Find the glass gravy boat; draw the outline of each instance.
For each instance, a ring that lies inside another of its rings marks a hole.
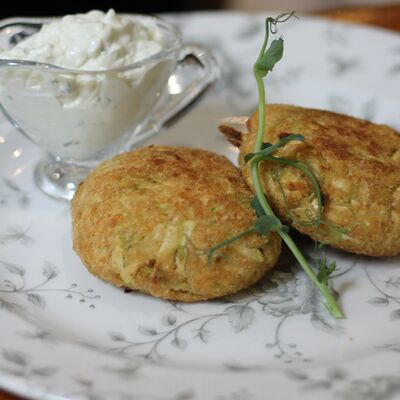
[[[133,19],[140,20],[151,19],[160,31],[164,42],[161,50],[153,55],[138,62],[122,67],[96,71],[76,70],[28,60],[0,59],[0,109],[17,129],[48,153],[37,165],[34,172],[34,179],[38,187],[49,196],[59,199],[71,200],[78,185],[93,167],[101,161],[130,148],[151,135],[159,132],[163,124],[195,100],[219,75],[219,69],[211,52],[203,46],[183,45],[180,32],[171,24],[159,18],[132,14]],[[25,18],[0,21],[0,46],[11,46],[37,30],[52,19]],[[193,75],[193,64],[197,72]]]

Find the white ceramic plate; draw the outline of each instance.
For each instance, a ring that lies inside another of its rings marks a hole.
[[[332,281],[347,317],[344,321],[334,321],[326,314],[313,287],[292,261],[284,262],[259,285],[232,298],[191,305],[170,303],[135,293],[126,293],[91,276],[71,249],[71,231],[68,205],[45,198],[32,184],[32,169],[41,152],[1,118],[0,127],[0,386],[32,398],[43,399],[199,400],[312,399],[394,399],[400,396],[400,258],[369,259],[327,250],[328,257],[336,260],[339,268]],[[286,41],[285,57],[267,81],[268,101],[279,101],[342,111],[400,128],[400,36],[388,32],[305,17],[287,24],[281,31]],[[263,38],[263,16],[220,13],[185,15],[176,19],[187,41],[205,44],[214,49],[222,67],[222,80],[209,91],[204,99],[174,127],[154,139],[152,143],[201,147],[225,154],[235,162],[236,154],[217,131],[218,119],[228,115],[248,115],[256,106],[255,84],[251,75],[251,67]]]

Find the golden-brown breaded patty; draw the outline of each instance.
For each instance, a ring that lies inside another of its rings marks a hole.
[[[289,223],[299,231],[319,242],[323,242],[346,251],[373,256],[390,256],[400,254],[400,136],[396,131],[385,125],[378,125],[359,119],[326,111],[277,104],[266,106],[266,125],[264,135],[264,142],[274,143],[289,133],[298,133],[305,136],[304,142],[291,142],[280,149],[274,155],[305,162],[313,171],[319,182],[323,195],[324,202],[323,223],[318,226],[308,224],[316,215],[316,197],[309,180],[305,175],[292,167],[265,161],[261,163],[261,175],[266,195],[278,216]],[[243,156],[253,151],[258,125],[258,114],[254,113],[247,121],[248,133],[240,136],[237,132],[224,129],[225,133],[236,144],[241,143],[240,152],[240,166],[247,181],[251,184],[249,165],[244,164]]]
[[[225,157],[203,150],[167,147],[147,147],[119,155],[97,167],[79,187],[72,201],[73,247],[87,268],[95,275],[118,286],[135,289],[161,298],[182,301],[197,301],[223,296],[247,287],[255,282],[274,266],[280,253],[280,239],[275,233],[264,236],[251,234],[223,248],[208,262],[205,250],[250,227],[256,218],[250,205],[252,193],[237,169]]]

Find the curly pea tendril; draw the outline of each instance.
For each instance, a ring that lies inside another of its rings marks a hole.
[[[266,114],[265,110],[266,98],[263,78],[272,71],[276,63],[280,61],[283,55],[284,42],[282,36],[269,42],[269,36],[278,34],[278,25],[288,20],[292,17],[296,17],[294,12],[280,14],[275,18],[268,17],[265,21],[265,37],[258,57],[253,67],[253,71],[257,84],[259,100],[258,109],[258,128],[255,146],[252,153],[246,155],[244,161],[251,164],[251,178],[256,192],[252,202],[252,206],[258,216],[252,226],[246,230],[220,243],[213,246],[207,250],[208,261],[211,262],[214,256],[218,254],[218,250],[247,235],[253,233],[260,235],[265,235],[273,231],[277,233],[291,251],[309,278],[319,290],[323,296],[325,306],[334,318],[344,318],[343,313],[337,304],[333,294],[330,290],[328,282],[330,276],[336,267],[334,262],[328,265],[325,257],[319,265],[318,273],[314,272],[306,259],[288,233],[289,229],[279,219],[274,213],[265,196],[260,177],[260,162],[265,161],[286,165],[300,170],[311,182],[317,202],[317,217],[312,221],[312,225],[320,225],[323,209],[323,201],[320,187],[314,174],[304,162],[279,157],[273,154],[280,148],[293,141],[304,141],[304,136],[299,134],[290,134],[281,139],[276,144],[263,143],[263,138]]]

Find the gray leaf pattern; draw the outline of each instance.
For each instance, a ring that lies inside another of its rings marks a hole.
[[[343,75],[355,69],[359,66],[359,60],[356,58],[345,58],[339,55],[334,54],[336,55],[331,55],[328,59],[331,66],[331,73],[336,77]]]
[[[395,277],[391,276],[389,278],[385,280],[385,286],[387,287],[391,287],[396,289],[400,289],[400,275],[399,277]]]
[[[397,309],[393,310],[390,314],[390,320],[393,321],[400,320],[400,309]]]
[[[400,342],[396,343],[394,343],[386,344],[382,346],[380,346],[380,349],[387,350],[400,353]]]
[[[240,332],[248,328],[255,319],[255,309],[247,305],[236,305],[227,308],[228,315],[229,321],[235,332]]]
[[[337,398],[340,400],[384,400],[395,399],[400,393],[400,376],[393,376],[387,375],[385,376],[381,376],[373,377],[367,380],[360,380],[352,381],[346,389],[337,392]]]
[[[171,313],[167,314],[162,317],[162,321],[165,326],[172,326],[176,324],[177,320],[176,316],[173,314],[169,314]]]
[[[136,376],[141,366],[140,364],[127,364],[129,365],[124,365],[120,367],[116,367],[108,365],[103,366],[101,369],[106,372],[118,375],[119,376],[124,379],[131,379]]]
[[[3,358],[8,361],[12,363],[20,366],[24,366],[28,365],[29,361],[28,357],[25,353],[17,351],[5,349],[3,349],[2,354]]]
[[[400,295],[389,294],[387,291],[387,288],[393,288],[398,289],[398,281],[396,278],[390,277],[384,280],[386,288],[386,290],[378,284],[370,273],[368,269],[364,268],[365,276],[366,274],[367,279],[371,285],[379,294],[379,296],[372,298],[367,302],[375,306],[385,306],[385,307],[395,304],[393,305],[400,306]],[[395,321],[400,319],[400,309],[396,308],[389,313],[389,321]]]
[[[328,369],[327,367],[326,376],[331,380],[336,380],[340,381],[345,380],[348,376],[348,372],[342,368],[336,367],[329,367]]]
[[[0,297],[0,310],[2,309],[7,311],[13,314],[20,315],[25,311],[24,307],[23,307],[19,304],[13,302],[7,301],[4,299]]]
[[[175,337],[171,342],[172,345],[177,348],[181,350],[185,350],[187,347],[187,341],[181,338],[177,337]]]
[[[139,326],[138,329],[140,333],[146,336],[154,336],[158,334],[157,330],[151,327]]]
[[[34,305],[39,307],[43,309],[45,308],[46,304],[44,297],[37,294],[32,293],[28,293],[27,296],[28,301],[32,303]]]
[[[176,395],[174,400],[189,400],[194,399],[195,395],[193,391],[191,390],[187,390],[182,392],[181,392]]]
[[[25,270],[22,266],[15,264],[11,263],[7,263],[2,261],[1,262],[10,273],[15,274],[21,276],[21,277],[25,275]]]
[[[79,298],[79,303],[88,305],[90,309],[95,309],[94,300],[100,299],[100,295],[93,294],[93,289],[88,289],[87,293],[77,290],[78,284],[73,284],[68,288],[49,288],[45,286],[58,275],[58,270],[53,264],[47,261],[45,262],[42,270],[42,274],[45,278],[42,282],[27,287],[26,269],[19,265],[2,261],[0,261],[0,265],[2,265],[10,274],[15,275],[16,282],[9,279],[3,279],[0,283],[6,289],[0,291],[10,296],[24,296],[28,302],[44,310],[46,305],[44,293],[49,292],[65,293],[67,299],[72,299],[74,296]],[[22,314],[23,308],[16,303],[0,297],[0,307],[11,312]]]
[[[19,226],[11,226],[7,227],[7,233],[1,234],[0,235],[0,245],[4,245],[14,243],[19,243],[25,246],[27,246],[31,245],[34,241],[33,237],[32,237],[27,233],[29,229],[30,228],[26,228]]]
[[[326,331],[326,332],[330,332],[330,333],[336,329],[337,329],[337,327],[334,320],[330,318],[325,314],[319,313],[313,313],[311,316],[311,322],[315,328]]]
[[[399,74],[400,74],[400,63],[398,64],[392,65],[388,71],[388,73],[387,71],[388,76],[395,76]]]
[[[377,306],[385,306],[389,304],[389,301],[384,297],[375,297],[369,300],[368,301],[369,304]]]
[[[3,178],[3,181],[4,185],[13,191],[18,192],[22,191],[21,190],[14,182],[7,178]]]
[[[2,180],[3,185],[7,191],[5,193],[3,192],[0,193],[0,205],[3,205],[15,203],[16,200],[19,207],[26,208],[30,204],[30,200],[29,193],[25,190],[18,186],[15,181],[13,181],[10,179],[3,177]]]
[[[307,373],[299,370],[289,370],[284,373],[289,377],[289,378],[300,381],[305,381],[309,379],[309,377]]]
[[[109,335],[111,339],[111,340],[116,341],[125,341],[126,339],[124,335],[118,332],[110,332]]]
[[[310,391],[313,390],[330,389],[332,385],[330,381],[328,380],[311,380],[304,385],[303,384],[303,389],[306,390]]]
[[[49,262],[45,262],[42,272],[43,276],[44,276],[49,280],[54,278],[58,275],[58,271],[56,267],[52,264]]]
[[[42,377],[51,377],[56,374],[59,370],[59,368],[47,366],[43,367],[35,367],[31,369],[31,373],[34,375],[36,375]]]
[[[52,333],[46,330],[38,329],[40,330],[30,331],[23,331],[19,333],[21,337],[33,340],[37,340],[44,344],[48,346],[53,344],[57,344],[59,342],[55,334]]]
[[[25,368],[21,369],[22,368],[17,368],[10,366],[0,366],[0,371],[14,377],[24,378],[26,375]]]
[[[229,298],[224,300],[229,306],[218,312],[207,314],[197,314],[187,313],[184,306],[173,302],[174,313],[169,312],[163,315],[160,322],[162,326],[140,325],[136,327],[140,334],[150,338],[139,340],[131,338],[124,334],[112,332],[109,336],[113,342],[119,342],[119,345],[102,346],[103,351],[123,355],[135,354],[157,362],[166,358],[160,351],[167,343],[174,347],[185,351],[189,345],[190,339],[182,333],[191,326],[194,333],[193,339],[198,339],[204,344],[208,343],[212,337],[211,324],[218,319],[227,320],[234,333],[238,334],[252,327],[258,311],[269,315],[277,319],[275,335],[275,342],[265,344],[266,349],[275,351],[274,357],[286,363],[298,361],[309,362],[310,358],[305,356],[294,342],[284,343],[281,338],[282,333],[291,317],[298,315],[309,315],[311,323],[315,328],[331,333],[341,333],[342,329],[338,321],[329,316],[322,302],[321,295],[310,281],[304,272],[297,267],[293,267],[290,272],[276,270],[256,289],[250,289],[248,298]],[[176,314],[182,313],[178,321]],[[220,306],[225,303],[221,301]]]

